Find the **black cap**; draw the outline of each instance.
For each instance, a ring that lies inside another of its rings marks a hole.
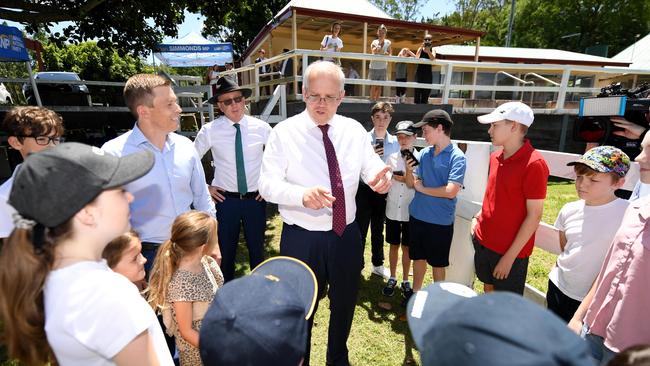
[[[468,366],[491,365],[533,365],[594,366],[588,347],[584,340],[570,330],[562,320],[546,309],[517,294],[502,292],[493,293],[472,297],[469,288],[464,291],[452,290],[444,283],[427,286],[410,298],[407,310],[408,322],[415,342],[421,353],[422,364],[426,366],[464,365]]]
[[[216,104],[219,96],[226,93],[237,91],[241,91],[242,95],[246,98],[250,97],[252,93],[251,89],[241,87],[235,82],[231,78],[221,77],[217,81],[216,86],[216,90],[214,94],[207,102],[212,104]]]
[[[440,109],[436,109],[428,112],[424,115],[421,121],[414,124],[414,127],[419,128],[427,124],[439,124],[441,123],[447,125],[453,125],[453,122],[449,115],[446,111]]]
[[[72,142],[58,145],[54,147],[28,156],[17,172],[8,201],[18,212],[21,216],[51,228],[63,224],[94,199],[103,191],[127,184],[143,176],[154,166],[154,155],[149,151],[142,151],[122,157],[113,156],[96,147]]]
[[[200,353],[204,365],[287,365],[296,366],[304,358],[307,342],[308,320],[314,309],[317,293],[317,284],[315,276],[309,267],[297,259],[279,256],[267,260],[254,269],[250,275],[226,283],[217,293],[202,321],[199,340]]]

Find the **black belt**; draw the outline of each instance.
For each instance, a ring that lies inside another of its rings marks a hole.
[[[161,243],[143,242],[141,242],[142,248],[142,250],[149,251],[157,251]]]
[[[220,192],[223,196],[231,198],[248,199],[254,199],[258,196],[259,192],[258,191],[250,192],[243,194],[237,192],[233,192],[223,191],[224,192]]]

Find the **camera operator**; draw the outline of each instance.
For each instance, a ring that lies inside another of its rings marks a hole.
[[[434,60],[436,56],[432,46],[432,35],[426,34],[422,46],[416,51],[416,58],[420,58]],[[429,64],[418,64],[416,71],[416,82],[420,83],[431,84],[432,82],[432,66]],[[415,89],[414,98],[414,102],[417,104],[427,104],[431,90],[428,88],[419,88]]]
[[[644,113],[645,121],[645,125],[629,121],[623,117],[612,117],[610,120],[614,126],[620,128],[621,130],[612,131],[610,136],[601,144],[604,145],[610,145],[621,149],[633,160],[640,152],[640,144],[643,138],[650,128],[650,110]],[[588,143],[585,150],[588,150],[599,145],[598,143]]]

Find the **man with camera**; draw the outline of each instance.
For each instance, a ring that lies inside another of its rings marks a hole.
[[[432,47],[432,36],[428,33],[424,39],[422,46],[416,51],[416,58],[435,60],[435,52]],[[417,83],[431,84],[433,81],[432,66],[429,64],[418,64],[417,66],[415,79]],[[427,88],[417,88],[414,93],[414,102],[417,104],[427,104],[431,89]]]

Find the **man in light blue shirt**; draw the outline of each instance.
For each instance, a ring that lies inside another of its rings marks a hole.
[[[124,156],[142,150],[152,151],[155,156],[154,168],[146,175],[124,187],[133,194],[134,200],[131,204],[131,225],[140,235],[142,242],[142,253],[147,259],[147,272],[151,268],[158,246],[170,238],[172,223],[177,216],[193,208],[208,213],[214,217],[216,212],[208,190],[202,165],[193,144],[188,138],[174,133],[178,129],[181,109],[168,80],[157,75],[141,74],[130,77],[125,86],[124,96],[127,105],[138,121],[132,130],[104,144],[102,149],[111,155]],[[212,255],[219,261],[221,256],[218,247]]]
[[[384,238],[383,234],[384,226],[387,194],[381,194],[374,192],[366,183],[360,182],[355,200],[357,205],[356,219],[359,225],[363,243],[365,243],[369,226],[371,231],[372,273],[388,279],[390,275],[389,270],[383,266],[384,258]],[[374,127],[368,134],[369,143],[375,148],[376,152],[386,164],[391,154],[401,151],[397,137],[388,134],[387,129],[391,121],[394,110],[391,104],[387,102],[377,102],[371,110],[371,119]]]

